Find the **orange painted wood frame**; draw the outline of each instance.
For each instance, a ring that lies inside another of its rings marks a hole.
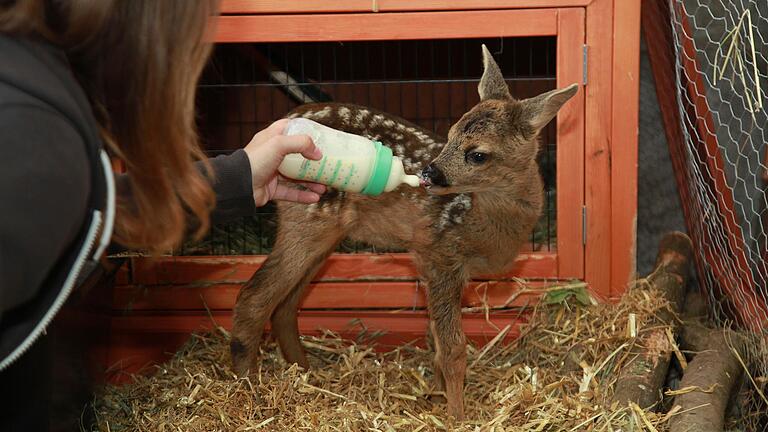
[[[614,6],[614,0],[430,0],[416,3],[404,0],[377,0],[380,13],[367,12],[371,2],[352,0],[307,1],[225,0],[221,8],[226,15],[219,19],[211,35],[218,42],[253,42],[425,39],[447,38],[557,36],[557,87],[582,82],[578,94],[561,110],[557,120],[558,243],[556,253],[522,253],[510,275],[486,275],[468,285],[461,303],[472,311],[464,315],[463,325],[470,340],[487,341],[505,325],[524,323],[526,315],[515,309],[535,303],[553,279],[585,279],[594,295],[607,300],[621,294],[634,270],[634,220],[636,212],[637,86],[639,47],[639,0],[630,0]],[[206,307],[219,324],[231,328],[231,309],[240,287],[264,261],[264,256],[186,257],[132,258],[129,266],[118,275],[114,299],[113,345],[109,350],[112,361],[122,361],[117,370],[135,371],[145,364],[165,359],[164,354],[178,346],[191,332],[212,326]],[[357,336],[360,325],[372,331],[385,330],[389,333],[379,342],[399,344],[422,338],[427,329],[426,302],[410,254],[332,255],[309,288],[301,306],[299,325],[301,334],[317,334],[320,328],[329,328],[349,337]],[[480,308],[494,308],[489,324]],[[515,325],[506,337],[517,337],[518,331]],[[511,276],[527,279],[525,287]],[[588,48],[586,65],[583,56],[585,44]],[[586,208],[586,225],[581,219]],[[588,77],[583,83],[585,66]]]

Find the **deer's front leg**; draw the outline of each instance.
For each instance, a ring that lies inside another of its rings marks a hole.
[[[449,413],[459,420],[464,419],[463,400],[463,389],[466,370],[466,341],[461,324],[461,295],[467,279],[460,267],[449,265],[439,265],[426,271],[427,276],[430,323],[434,337],[436,350],[435,357],[435,376],[439,389],[444,385]]]

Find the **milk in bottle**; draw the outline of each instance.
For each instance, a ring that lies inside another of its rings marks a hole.
[[[300,154],[288,154],[278,169],[281,174],[292,179],[324,184],[338,190],[361,193],[368,195],[376,195],[393,190],[403,183],[417,188],[420,183],[418,176],[405,174],[401,159],[393,156],[391,149],[376,141],[371,141],[364,137],[336,130],[304,118],[291,119],[286,127],[284,135],[308,135],[322,152],[323,158],[317,162],[305,158]]]

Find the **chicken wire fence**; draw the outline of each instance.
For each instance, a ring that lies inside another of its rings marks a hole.
[[[735,324],[757,335],[748,350],[756,386],[761,389],[768,374],[768,360],[765,339],[765,326],[768,321],[768,267],[765,262],[768,249],[768,221],[766,193],[768,147],[766,101],[768,62],[768,3],[764,0],[669,0],[676,70],[677,98],[683,141],[677,173],[683,186],[681,192],[689,231],[695,245],[700,283],[708,295],[712,316],[723,325]],[[745,390],[753,384],[745,380]],[[753,399],[763,405],[763,397]]]
[[[217,46],[198,88],[199,129],[205,150],[210,155],[228,153],[246,144],[254,134],[301,104],[316,102],[335,102],[365,105],[399,116],[445,137],[451,125],[479,101],[477,86],[482,73],[481,44],[486,44],[494,55],[515,97],[526,98],[556,88],[556,39],[552,37],[519,38],[449,39],[444,40],[221,44]],[[177,251],[177,255],[244,255],[269,253],[274,240],[276,224],[275,206],[269,204],[252,217],[224,224],[215,224],[203,241],[187,243]],[[541,134],[541,151],[538,159],[545,185],[547,200],[541,220],[531,236],[530,250],[552,251],[556,246],[556,125],[553,121]],[[396,252],[378,250],[366,245],[343,242],[338,252]]]

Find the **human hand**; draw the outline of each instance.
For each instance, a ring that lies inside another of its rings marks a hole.
[[[283,132],[289,120],[283,119],[275,122],[265,129],[257,133],[244,149],[249,159],[252,174],[253,192],[255,203],[257,207],[265,205],[269,200],[282,200],[303,203],[316,203],[327,188],[323,185],[315,183],[294,181],[281,176],[277,170],[286,155],[293,153],[300,153],[306,158],[313,160],[320,160],[322,156],[321,152],[307,135],[299,135],[285,136]],[[288,183],[303,185],[308,190],[299,190]]]

